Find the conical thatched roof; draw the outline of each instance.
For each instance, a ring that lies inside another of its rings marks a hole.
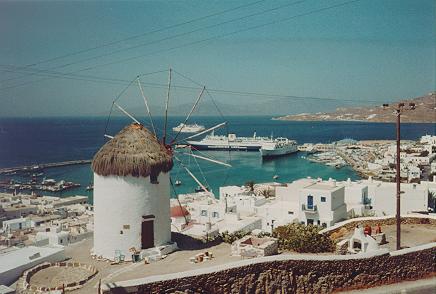
[[[138,124],[132,124],[127,126],[101,148],[94,157],[92,164],[93,171],[99,175],[103,176],[107,176],[111,175],[120,176],[149,177],[156,178],[160,172],[169,172],[173,166],[172,156],[170,152],[157,140],[156,136],[143,126]]]

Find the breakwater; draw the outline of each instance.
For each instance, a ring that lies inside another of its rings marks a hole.
[[[22,172],[31,172],[40,170],[48,168],[62,167],[66,166],[75,165],[88,164],[92,162],[92,160],[88,159],[84,160],[77,160],[58,162],[52,163],[48,163],[31,165],[15,167],[5,168],[0,168],[0,174],[4,174]]]

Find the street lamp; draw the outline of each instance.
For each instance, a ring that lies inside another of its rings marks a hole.
[[[401,249],[401,227],[400,204],[400,198],[401,194],[400,185],[401,180],[400,173],[400,118],[402,113],[408,110],[414,110],[416,107],[415,103],[410,103],[406,109],[405,103],[398,103],[398,105],[392,106],[394,113],[392,114],[396,115],[396,146],[396,238],[396,249],[399,250]],[[383,108],[390,108],[388,104],[383,104]]]

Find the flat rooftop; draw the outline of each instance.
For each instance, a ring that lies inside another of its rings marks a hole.
[[[23,265],[40,260],[48,256],[64,251],[63,247],[42,247],[31,246],[27,247],[19,248],[15,247],[11,247],[4,250],[0,251],[0,273],[8,271],[12,269],[17,268]]]
[[[328,191],[332,191],[337,190],[343,188],[343,186],[341,185],[334,185],[334,187],[331,183],[325,182],[318,182],[304,188],[305,189],[311,189]]]

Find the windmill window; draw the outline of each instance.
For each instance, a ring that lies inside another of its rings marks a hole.
[[[158,179],[157,181],[158,175],[156,174],[150,174],[150,182],[153,184],[159,184]]]

